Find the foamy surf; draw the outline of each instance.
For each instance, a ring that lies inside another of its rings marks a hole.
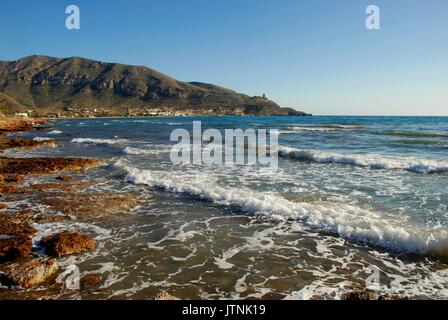
[[[295,126],[291,127],[288,127],[287,130],[289,130],[291,132],[308,132],[306,131],[315,132],[328,132],[333,131],[340,130],[339,128],[327,127],[302,127]]]
[[[118,144],[127,142],[127,140],[123,139],[102,139],[84,138],[75,138],[71,140],[72,143],[76,143],[95,144]]]
[[[155,150],[151,150],[139,148],[127,147],[124,150],[125,153],[129,155],[139,155],[150,156],[154,156],[159,154],[159,152]]]
[[[310,132],[330,132],[344,130],[354,130],[359,129],[362,127],[358,125],[344,124],[329,124],[313,125],[309,125],[301,124],[303,125],[299,125],[291,126],[287,127],[286,130],[280,131],[283,133],[287,133]]]
[[[62,131],[58,130],[53,130],[47,133],[50,135],[58,135],[63,133]]]
[[[402,170],[421,174],[448,173],[448,161],[440,161],[425,159],[420,159],[412,157],[387,156],[376,154],[342,154],[338,153],[324,152],[317,150],[304,150],[282,146],[278,147],[279,156],[284,158],[328,164],[343,164],[372,169],[397,170]]]
[[[52,138],[44,137],[37,137],[33,138],[34,141],[41,142],[46,141],[50,141],[54,140]]]
[[[261,194],[254,191],[241,188],[225,188],[211,182],[183,180],[178,177],[174,179],[171,173],[157,171],[141,170],[127,165],[120,160],[114,164],[127,172],[126,180],[130,183],[158,188],[167,192],[180,193],[223,205],[237,207],[246,214],[263,215],[275,221],[294,220],[306,227],[323,232],[339,236],[352,241],[376,246],[396,252],[402,252],[441,257],[445,258],[448,253],[448,234],[446,230],[440,229],[430,229],[410,225],[398,217],[394,220],[381,213],[342,203],[330,202],[319,204],[300,202],[294,202],[277,195]]]

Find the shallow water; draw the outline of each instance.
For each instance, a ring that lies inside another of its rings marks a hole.
[[[399,293],[422,298],[448,298],[447,264],[448,252],[448,118],[430,117],[199,117],[195,118],[165,118],[61,120],[55,122],[51,131],[20,134],[37,138],[51,137],[60,143],[57,147],[36,149],[31,155],[104,157],[110,160],[109,165],[89,172],[104,182],[100,187],[117,191],[135,190],[145,201],[132,212],[94,222],[77,223],[67,222],[39,226],[39,236],[67,228],[80,230],[97,238],[101,244],[94,253],[61,259],[61,270],[76,264],[82,274],[101,274],[103,286],[95,292],[87,293],[62,288],[15,291],[0,289],[0,297],[35,298],[121,298],[146,299],[163,290],[182,298],[339,298],[346,285],[357,283],[364,287],[369,268],[380,268],[380,289],[385,293]],[[280,149],[279,167],[275,175],[267,175],[257,166],[214,166],[198,165],[172,166],[169,156],[172,144],[169,139],[172,129],[183,128],[192,131],[192,120],[201,120],[203,129],[214,128],[221,130],[232,128],[278,129]],[[58,282],[65,283],[62,275]]]

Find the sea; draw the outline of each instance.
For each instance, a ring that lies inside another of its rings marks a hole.
[[[101,182],[95,188],[119,193],[130,192],[138,194],[140,204],[131,211],[96,221],[69,221],[37,225],[36,247],[41,236],[68,229],[82,232],[95,238],[100,245],[91,253],[63,258],[59,262],[61,272],[56,281],[62,284],[55,289],[42,288],[11,291],[0,289],[0,297],[86,299],[148,299],[162,290],[182,299],[338,299],[352,288],[367,288],[383,294],[400,295],[422,299],[448,299],[448,117],[386,117],[330,116],[295,117],[246,116],[242,117],[205,117],[60,119],[51,122],[52,129],[19,134],[38,140],[53,139],[59,144],[30,151],[7,151],[8,156],[97,157],[105,159],[107,164],[86,173],[89,178]],[[169,139],[174,129],[185,129],[191,133],[194,121],[201,121],[202,130],[216,129],[224,133],[226,129],[277,130],[278,148],[278,167],[275,172],[266,173],[261,164],[173,164],[170,157],[174,143]],[[98,289],[88,292],[67,288],[65,279],[74,269],[78,278],[88,275],[99,275],[103,282]]]

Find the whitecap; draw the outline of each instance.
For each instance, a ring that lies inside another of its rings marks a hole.
[[[50,135],[58,135],[63,133],[62,131],[58,130],[53,130],[47,133]]]
[[[53,141],[53,139],[52,138],[44,137],[36,137],[34,138],[33,139],[33,140],[38,142],[49,141]]]
[[[74,138],[76,139],[72,139],[71,142],[76,143],[98,144],[118,144],[127,142],[127,140],[123,139],[103,139],[83,138]]]
[[[343,154],[331,152],[324,152],[317,150],[304,150],[281,146],[278,149],[279,156],[284,158],[328,164],[345,164],[372,169],[399,170],[403,170],[416,173],[424,174],[443,173],[448,172],[448,161],[440,161],[436,160],[422,159],[411,157],[388,156],[377,154]]]
[[[125,153],[129,155],[158,155],[159,153],[158,151],[154,150],[149,150],[138,148],[126,147],[124,150]]]
[[[207,182],[203,180],[195,181],[188,179],[183,180],[170,173],[159,171],[141,170],[127,165],[120,160],[115,163],[127,172],[126,180],[131,183],[146,185],[169,192],[180,193],[228,206],[237,207],[246,214],[265,215],[274,221],[295,220],[305,227],[340,236],[347,239],[380,247],[394,251],[436,256],[448,256],[448,232],[442,229],[436,230],[427,228],[423,226],[414,226],[398,218],[392,219],[384,214],[344,203],[330,202],[324,202],[317,204],[290,201],[280,196],[263,194],[241,188],[224,188],[212,182]]]

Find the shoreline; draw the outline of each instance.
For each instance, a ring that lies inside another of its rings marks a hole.
[[[211,118],[233,117],[237,118],[248,117],[276,117],[280,118],[291,117],[298,118],[307,117],[311,117],[318,118],[316,117],[341,118],[347,117],[370,118],[435,118],[448,118],[448,115],[320,115],[311,114],[307,115],[297,116],[275,115],[202,115],[180,116],[138,116],[134,117],[126,116],[118,116],[96,117],[68,117],[50,118],[46,117],[32,118],[27,119],[32,119],[48,121],[61,120],[75,120],[116,119],[140,119],[163,118],[196,118],[200,117]],[[11,118],[14,119],[19,119],[17,118]]]
[[[197,115],[175,116],[162,116],[164,115],[156,116],[117,116],[95,117],[57,117],[52,118],[44,117],[35,118],[33,119],[52,120],[77,120],[100,119],[140,119],[145,118],[143,119],[160,118],[184,118],[205,117],[209,118],[216,117],[277,117],[281,118],[288,117],[310,117],[315,116],[311,114],[305,115],[295,115],[291,116],[287,115],[209,115],[205,114],[203,115]]]

